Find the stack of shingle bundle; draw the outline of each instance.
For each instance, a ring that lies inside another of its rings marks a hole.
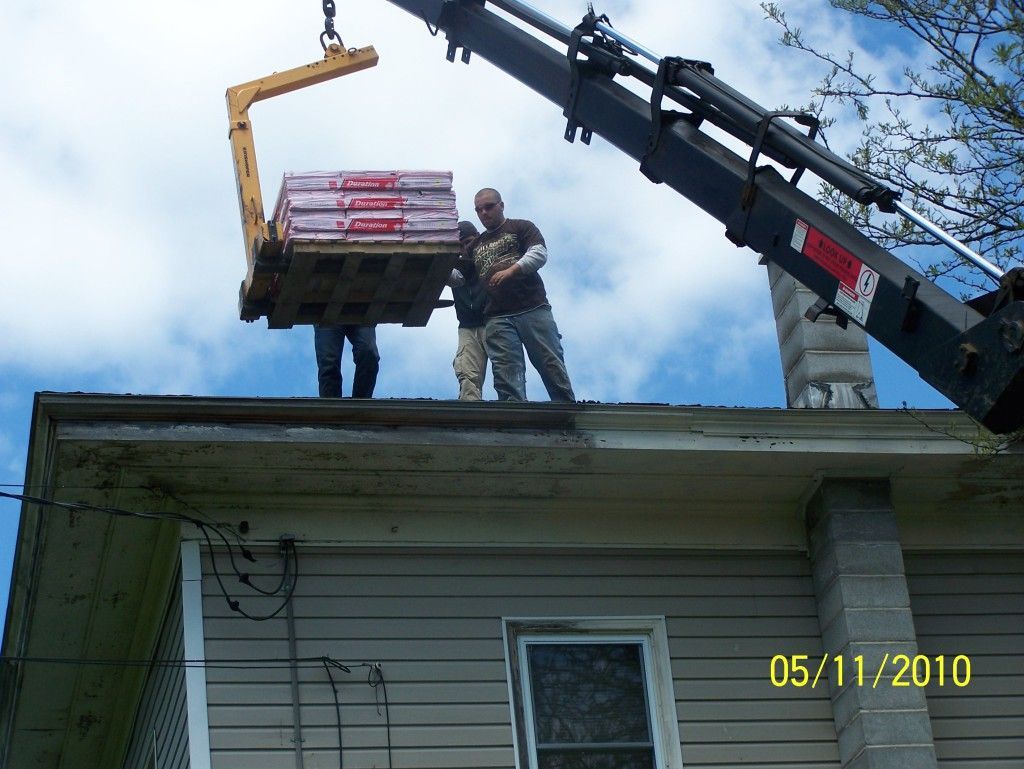
[[[286,246],[293,239],[348,241],[439,242],[458,242],[457,214],[451,171],[352,171],[285,173],[274,214]]]

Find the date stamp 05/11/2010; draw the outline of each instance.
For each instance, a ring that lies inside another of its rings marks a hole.
[[[776,687],[815,688],[819,683],[826,684],[826,679],[840,688],[847,684],[876,688],[880,686],[924,688],[929,685],[967,687],[971,679],[971,661],[967,655],[946,656],[940,655],[929,657],[924,655],[886,654],[876,665],[865,666],[864,655],[857,655],[848,660],[839,654],[833,655],[826,653],[820,658],[801,654],[772,656],[770,663],[770,681]]]

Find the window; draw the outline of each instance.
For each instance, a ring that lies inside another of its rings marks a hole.
[[[518,769],[679,769],[681,760],[665,629],[663,618],[604,618],[600,619],[506,619],[504,625]]]

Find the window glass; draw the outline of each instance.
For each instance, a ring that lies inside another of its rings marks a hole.
[[[638,643],[526,643],[537,756],[538,769],[651,769],[654,757],[642,644]]]

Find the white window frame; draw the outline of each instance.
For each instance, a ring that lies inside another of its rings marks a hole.
[[[538,769],[532,706],[532,691],[528,673],[526,647],[530,644],[595,644],[634,643],[641,647],[655,764],[658,769],[683,769],[665,620],[662,616],[635,617],[503,618],[502,623],[506,657],[506,667],[517,769]]]

